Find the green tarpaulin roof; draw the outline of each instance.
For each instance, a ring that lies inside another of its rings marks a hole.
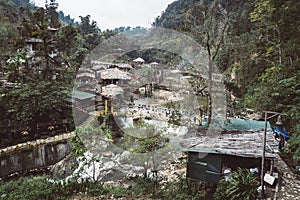
[[[223,127],[223,129],[228,130],[263,130],[264,128],[265,122],[263,121],[248,120],[238,119],[229,119],[225,124]],[[270,129],[271,127],[269,123],[267,121],[267,129]]]
[[[72,95],[72,99],[77,99],[82,100],[92,98],[96,96],[97,95],[89,93],[76,90],[73,90]]]
[[[230,131],[257,131],[264,130],[265,121],[248,120],[240,119],[230,118],[228,119],[211,119],[216,123],[211,123],[210,126],[210,128],[214,129],[214,128],[219,130],[220,129]],[[267,121],[267,130],[270,130],[271,128],[269,121],[268,123]],[[202,128],[204,129],[208,127],[205,125],[203,126],[199,126],[200,130]],[[220,125],[220,124],[222,124],[222,129]]]

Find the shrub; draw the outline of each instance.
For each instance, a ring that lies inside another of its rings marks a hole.
[[[284,148],[284,153],[292,155],[292,158],[295,162],[300,161],[300,125],[297,125],[295,129],[295,133],[292,135],[287,144]]]
[[[177,175],[176,179],[169,182],[164,185],[158,196],[160,195],[159,199],[163,199],[167,200],[172,199],[180,200],[184,200],[188,199],[191,200],[206,199],[206,200],[210,199],[206,192],[203,190],[199,190],[198,186],[197,188],[191,187],[188,183],[186,179],[183,175]]]
[[[232,173],[231,177],[226,181],[222,180],[219,184],[217,189],[216,190],[214,197],[217,200],[238,200],[242,199],[245,200],[249,200],[256,199],[256,198],[258,194],[257,189],[259,185],[259,183],[256,178],[258,178],[256,174],[252,173],[247,170],[239,168],[238,171]]]
[[[46,177],[36,177],[31,179],[27,178],[21,178],[17,180],[13,181],[10,181],[5,183],[0,186],[0,195],[1,199],[13,200],[17,199],[22,200],[26,200],[31,199],[29,200],[51,199],[55,199],[55,194],[60,194],[56,191],[57,187],[53,186],[52,184],[48,182]]]
[[[85,182],[79,183],[74,179],[62,185],[61,183],[56,183],[52,181],[50,182],[47,177],[43,177],[25,178],[21,178],[17,180],[11,181],[5,183],[0,186],[0,199],[11,200],[42,200],[40,199],[47,200],[64,200],[70,198],[75,194],[79,193],[83,193],[90,196],[106,194],[107,190],[103,188],[103,183],[99,182]]]

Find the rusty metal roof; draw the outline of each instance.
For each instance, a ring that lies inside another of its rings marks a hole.
[[[238,132],[234,131],[234,132],[222,134],[214,136],[201,134],[191,138],[185,139],[182,143],[183,151],[204,152],[222,154],[233,155],[247,157],[262,157],[263,149],[263,137],[264,131],[244,131]],[[266,157],[275,157],[275,152],[278,152],[278,144],[274,137],[272,132],[268,130],[266,139],[267,143],[266,148]]]

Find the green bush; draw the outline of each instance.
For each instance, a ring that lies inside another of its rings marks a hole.
[[[241,200],[239,199],[248,200],[255,200],[258,194],[257,189],[259,185],[258,178],[256,174],[252,173],[247,170],[239,168],[238,171],[232,173],[231,177],[227,181],[221,180],[216,190],[214,197],[214,199],[219,200]]]
[[[105,193],[115,197],[118,198],[122,197],[135,196],[134,191],[133,192],[132,188],[128,189],[120,186],[113,186],[107,185],[103,188],[105,188]]]
[[[227,198],[225,192],[229,184],[227,183],[229,182],[224,179],[222,179],[219,183],[215,192],[214,196],[214,200],[229,200],[229,198]]]
[[[203,190],[199,190],[199,188],[197,187],[191,187],[190,183],[189,185],[186,178],[182,175],[177,175],[176,179],[166,183],[166,185],[163,185],[161,188],[160,194],[156,195],[161,197],[157,198],[159,199],[170,200],[170,199],[179,200],[187,200],[185,199],[193,200],[204,199],[208,200],[211,199],[208,194],[207,191]]]
[[[300,125],[297,125],[295,128],[295,132],[288,141],[287,145],[284,148],[284,153],[289,154],[293,157],[292,158],[295,162],[299,162],[300,160]]]
[[[56,191],[57,187],[48,182],[46,177],[36,177],[31,179],[27,178],[21,178],[15,181],[10,181],[5,183],[0,186],[0,195],[1,199],[12,200],[18,199],[19,200],[26,200],[31,199],[29,200],[51,199],[55,199],[55,194],[60,194]]]
[[[63,200],[71,198],[74,194],[83,193],[89,196],[101,195],[107,193],[107,190],[103,188],[103,183],[97,182],[85,182],[79,183],[74,179],[73,179],[62,185],[61,183],[54,183],[49,181],[47,177],[35,177],[33,178],[21,178],[17,180],[7,182],[1,185],[0,186],[0,199],[11,200],[49,200]]]

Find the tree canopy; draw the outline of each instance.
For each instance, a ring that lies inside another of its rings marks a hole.
[[[101,32],[95,21],[90,20],[90,16],[81,17],[81,21],[77,24],[67,24],[59,18],[65,15],[62,12],[58,13],[54,7],[40,8],[36,7],[28,1],[0,1],[0,28],[1,32],[0,39],[1,44],[0,66],[1,72],[0,77],[11,84],[8,86],[2,85],[0,88],[1,127],[6,131],[6,137],[10,132],[17,133],[24,130],[35,132],[38,123],[59,124],[67,119],[72,127],[72,123],[71,108],[65,100],[70,96],[73,87],[73,83],[76,73],[88,52],[96,46],[105,38],[113,33]],[[72,21],[70,17],[68,21]]]

